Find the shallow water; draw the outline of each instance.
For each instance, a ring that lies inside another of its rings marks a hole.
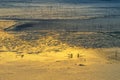
[[[29,30],[37,30],[43,28],[41,29],[46,29],[47,26],[47,29],[53,28],[56,29],[61,29],[62,27],[62,30],[66,28],[67,29],[74,30],[76,29],[80,31],[101,31],[99,30],[106,31],[119,31],[120,29],[120,3],[83,3],[76,4],[64,3],[50,3],[32,2],[11,2],[7,1],[9,2],[4,2],[0,3],[0,18],[3,19],[8,19],[23,20],[24,22],[24,18],[26,20],[31,20],[34,22],[34,20],[36,20],[40,23],[34,23],[31,25],[33,26],[26,29]],[[49,20],[51,19],[57,19],[55,20]],[[60,19],[62,20],[57,20]],[[22,28],[24,29],[23,26]],[[44,20],[45,19],[47,20]],[[66,19],[68,20],[65,20]]]

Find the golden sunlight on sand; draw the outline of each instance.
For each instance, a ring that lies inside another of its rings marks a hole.
[[[52,36],[41,37],[37,40],[29,41],[25,41],[17,37],[16,36],[16,35],[5,32],[3,29],[16,24],[16,22],[12,21],[2,21],[1,19],[0,24],[0,71],[0,80],[47,80],[119,80],[120,78],[120,72],[119,68],[120,64],[118,64],[113,63],[114,61],[117,63],[118,63],[117,60],[108,60],[108,56],[110,56],[114,57],[113,52],[117,50],[120,52],[120,49],[118,48],[97,48],[99,49],[91,48],[87,48],[72,46],[66,43],[56,39]],[[83,33],[86,34],[88,33]]]

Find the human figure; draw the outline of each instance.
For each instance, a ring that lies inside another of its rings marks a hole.
[[[23,56],[25,55],[21,55],[21,58],[25,57]]]
[[[73,58],[73,54],[68,54],[69,59],[70,58]]]
[[[71,58],[73,58],[73,54],[71,54]]]
[[[81,57],[80,56],[79,52],[77,55],[77,58]]]

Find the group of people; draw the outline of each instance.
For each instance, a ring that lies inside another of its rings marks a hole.
[[[72,53],[70,54],[68,54],[68,58],[73,58],[74,57]],[[75,56],[78,58],[80,58],[81,57],[79,53]]]

